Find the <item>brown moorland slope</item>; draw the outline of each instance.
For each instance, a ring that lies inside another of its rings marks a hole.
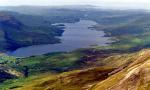
[[[133,62],[123,69],[117,73],[111,76],[105,80],[100,82],[93,86],[90,90],[150,90],[150,75],[149,77],[150,73],[150,50],[143,50],[139,52],[138,55]]]
[[[127,54],[117,55],[111,56],[102,60],[96,62],[101,64],[99,65],[101,66],[80,70],[75,70],[58,74],[49,74],[49,73],[36,76],[38,78],[31,78],[31,77],[19,80],[15,80],[13,82],[15,81],[15,83],[6,89],[3,90],[7,90],[33,90],[150,90],[150,51],[149,49],[145,49],[136,53]]]

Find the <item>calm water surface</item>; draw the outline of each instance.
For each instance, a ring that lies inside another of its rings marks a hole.
[[[20,48],[12,52],[9,52],[9,55],[20,57],[26,57],[36,55],[40,55],[48,53],[55,52],[65,51],[67,52],[72,51],[76,49],[83,48],[87,48],[93,46],[93,45],[104,46],[111,42],[109,37],[104,37],[104,35],[105,35],[103,31],[98,31],[90,29],[89,27],[93,27],[92,26],[97,24],[96,22],[88,20],[80,20],[79,22],[73,23],[64,23],[65,27],[65,31],[61,37],[58,38],[60,38],[62,43],[54,44],[38,45],[36,45],[25,47]]]

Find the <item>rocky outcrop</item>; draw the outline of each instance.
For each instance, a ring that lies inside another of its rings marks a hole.
[[[0,65],[0,82],[2,82],[8,79],[17,78],[18,77],[22,77],[24,75],[22,73],[18,72],[15,70],[9,67],[2,65]]]

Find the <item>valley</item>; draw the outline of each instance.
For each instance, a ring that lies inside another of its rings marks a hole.
[[[0,8],[0,76],[0,86],[0,90],[149,90],[149,76],[150,40],[150,20],[150,12],[146,11],[134,10],[115,10],[99,9],[91,7],[84,7],[86,6],[75,8],[57,7],[48,7],[32,6],[28,7],[24,6],[20,6],[16,7],[6,7]]]
[[[84,48],[89,48],[93,46],[91,45],[104,46],[105,46],[112,42],[109,37],[104,37],[105,34],[101,31],[91,30],[89,27],[96,25],[96,22],[88,20],[80,20],[79,22],[73,23],[64,23],[65,26],[63,27],[65,28],[63,34],[58,38],[62,41],[61,42],[56,44],[40,45],[35,45],[27,47],[23,47],[18,49],[15,51],[8,53],[8,55],[10,55],[18,57],[27,57],[31,56],[40,55],[48,53],[61,52],[70,52],[77,49]],[[62,22],[61,24],[63,24]],[[62,27],[61,25],[60,27]],[[59,27],[59,24],[58,25]]]

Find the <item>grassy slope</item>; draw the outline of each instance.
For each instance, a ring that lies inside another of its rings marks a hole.
[[[14,63],[5,62],[3,59],[4,62],[3,63],[11,67],[16,69],[17,70],[22,72],[24,66],[27,66],[29,69],[29,73],[30,75],[34,74],[47,72],[51,71],[52,72],[61,72],[70,70],[75,68],[80,67],[80,63],[77,63],[83,55],[81,52],[74,52],[70,53],[56,53],[44,55],[32,57],[17,59],[14,59]],[[8,59],[4,59],[7,61],[8,61]]]
[[[41,75],[37,75],[31,76],[28,78],[24,78],[13,80],[7,81],[2,84],[1,85],[1,89],[10,88],[14,88],[14,90],[27,90],[25,89],[32,90],[36,90],[34,89],[41,90],[47,90],[47,89],[51,90],[55,89],[56,90],[84,90],[93,87],[94,89],[98,88],[98,90],[105,90],[104,87],[103,89],[101,88],[99,89],[99,87],[103,87],[103,85],[103,84],[107,86],[108,85],[112,85],[113,82],[115,83],[115,81],[110,82],[109,80],[107,85],[107,80],[108,80],[116,75],[118,75],[113,79],[116,80],[121,77],[117,74],[121,72],[128,73],[126,70],[126,68],[133,66],[135,64],[139,63],[139,58],[141,58],[141,60],[145,60],[144,58],[148,59],[145,56],[141,57],[140,56],[141,54],[145,55],[145,54],[149,53],[149,50],[145,50],[143,51],[136,53],[119,55],[115,55],[102,60],[100,59],[101,61],[96,63],[101,63],[101,66],[99,66],[87,69],[81,70],[76,70],[59,74],[54,74],[54,75],[46,73],[46,74]],[[99,83],[97,82],[103,83],[102,86],[96,83]],[[106,82],[106,84],[104,83],[103,82]],[[118,81],[116,81],[117,84]],[[102,82],[100,82],[101,80]],[[106,86],[105,88],[107,88]],[[12,83],[13,82],[15,83]]]
[[[25,65],[26,66],[29,68],[29,73],[30,75],[39,73],[52,72],[56,72],[60,73],[61,72],[68,71],[76,69],[92,67],[101,65],[102,64],[101,60],[104,58],[108,57],[108,56],[117,54],[123,51],[119,51],[107,50],[101,51],[93,49],[84,49],[82,50],[78,50],[73,52],[65,53],[56,53],[43,55],[30,57],[26,58],[19,58],[9,59],[14,62],[6,62],[10,60],[8,59],[2,60],[2,64],[3,63],[13,68],[14,68],[19,71],[22,72],[22,71]]]
[[[114,41],[117,41],[113,43],[112,43],[110,47],[108,48],[114,48],[119,49],[117,48],[125,49],[140,50],[140,49],[149,47],[149,39],[150,33],[149,33],[150,31],[149,26],[150,22],[148,20],[150,17],[149,18],[149,13],[144,13],[138,14],[140,13],[135,14],[131,13],[130,14],[124,15],[124,14],[120,16],[113,17],[109,16],[104,18],[105,19],[108,21],[107,24],[99,23],[100,24],[95,27],[95,28],[99,30],[103,30],[106,34],[106,36],[111,36]],[[117,21],[114,19],[119,19],[120,21],[118,24]],[[124,17],[121,16],[125,15],[124,16]],[[124,18],[125,20],[125,21],[123,20]],[[113,24],[111,22],[112,20]],[[109,19],[110,17],[110,21]],[[135,17],[132,17],[133,16]]]
[[[25,90],[27,89],[30,90],[35,89],[42,90],[46,89],[46,88],[51,90],[52,89],[60,90],[60,89],[64,90],[68,89],[66,90],[82,90],[84,88],[88,88],[86,87],[92,83],[97,82],[100,80],[102,80],[106,78],[107,77],[100,77],[105,75],[109,72],[113,70],[110,68],[102,67],[104,68],[93,68],[85,70],[79,70],[68,72],[63,73],[58,75],[47,74],[46,72],[46,74],[42,74],[40,77],[40,75],[36,76],[32,76],[28,78],[24,79],[11,80],[9,81],[3,82],[5,83],[1,85],[1,89],[2,89],[17,87],[21,86],[22,87],[18,89]],[[99,76],[95,76],[98,74],[99,74]],[[100,73],[103,72],[103,74]],[[16,88],[14,89],[17,90]],[[13,82],[15,83],[12,83]]]
[[[149,84],[150,85],[149,81],[150,81],[149,77],[150,65],[150,50],[144,50],[139,53],[138,52],[138,57],[135,58],[134,62],[130,64],[125,68],[123,69],[119,72],[111,76],[105,80],[101,82],[100,82],[94,86],[91,90],[107,90],[105,89],[110,90],[149,90],[150,88]]]

